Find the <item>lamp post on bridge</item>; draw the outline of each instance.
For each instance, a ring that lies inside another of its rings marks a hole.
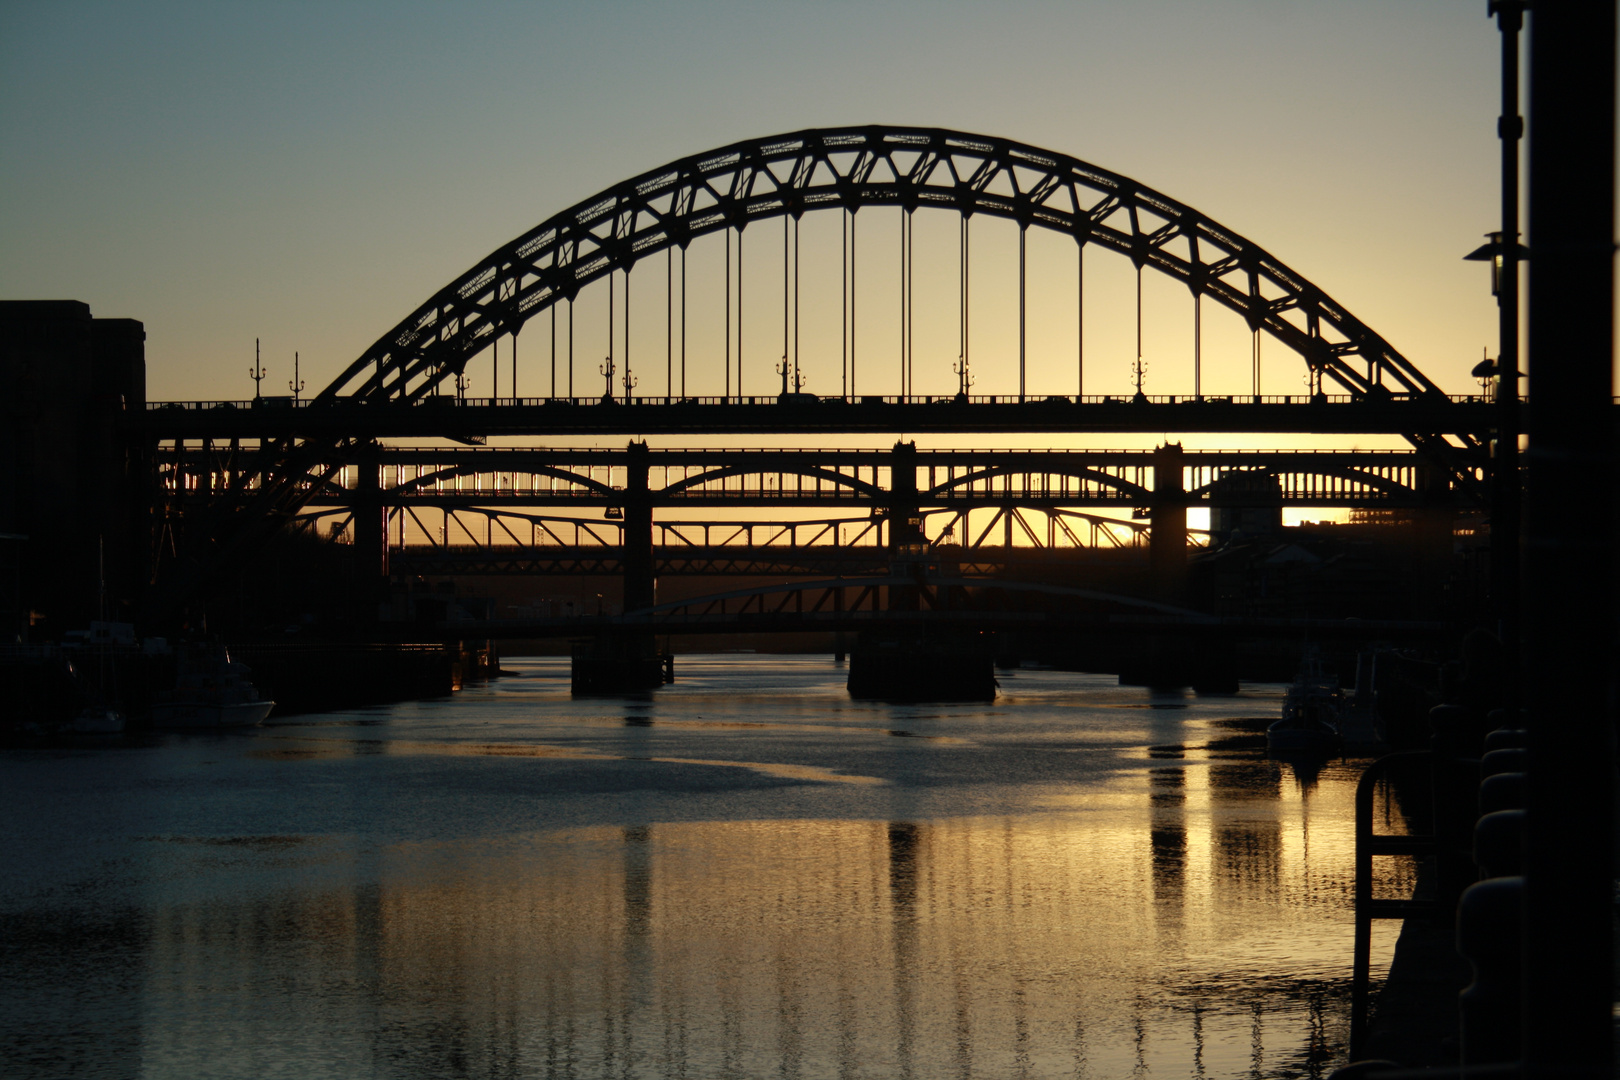
[[[260,340],[255,338],[255,363],[248,372],[255,383],[255,393],[254,397],[255,403],[261,399],[261,383],[267,372],[262,366],[260,355]]]

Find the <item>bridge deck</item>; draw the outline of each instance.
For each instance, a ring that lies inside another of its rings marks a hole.
[[[913,397],[810,398],[779,402],[775,397],[587,399],[583,398],[485,399],[426,398],[414,405],[374,405],[267,398],[257,402],[153,402],[126,421],[135,430],[157,439],[254,438],[277,436],[384,438],[441,437],[467,439],[508,436],[826,433],[1161,433],[1170,432],[1361,434],[1484,433],[1496,423],[1496,405],[1482,396],[1353,399],[1349,395],[1238,397],[1101,397],[989,398]]]

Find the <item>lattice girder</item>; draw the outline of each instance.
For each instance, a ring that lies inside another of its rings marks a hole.
[[[1136,265],[1169,275],[1242,316],[1251,329],[1267,333],[1301,356],[1313,373],[1355,395],[1441,393],[1438,387],[1392,346],[1311,282],[1257,245],[1187,206],[1136,182],[1074,158],[1003,139],[938,129],[872,126],[813,130],[743,142],[681,160],[631,179],[554,216],[478,261],[381,338],[319,394],[319,400],[414,401],[461,372],[468,361],[504,334],[517,334],[525,322],[613,271],[630,271],[638,260],[709,233],[812,210],[880,206],[953,209],[964,215],[983,214],[1015,220],[1022,228],[1047,228],[1128,257]]]

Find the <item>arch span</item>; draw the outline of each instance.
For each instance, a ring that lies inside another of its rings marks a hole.
[[[1050,229],[1127,257],[1138,267],[1158,270],[1241,315],[1253,330],[1266,332],[1300,355],[1313,372],[1355,395],[1440,393],[1439,388],[1391,345],[1313,283],[1243,236],[1143,184],[1075,158],[1013,141],[943,129],[873,125],[809,130],[741,142],[685,158],[642,174],[562,211],[494,251],[446,285],[372,345],[318,396],[318,400],[415,401],[462,371],[468,361],[504,334],[517,334],[526,321],[616,270],[630,270],[638,260],[705,234],[811,210],[886,205],[911,209],[932,207],[1012,219],[1022,226]]]

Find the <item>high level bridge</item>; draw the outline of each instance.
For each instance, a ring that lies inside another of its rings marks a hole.
[[[1448,395],[1351,311],[1250,240],[1143,184],[1068,156],[1006,140],[937,129],[868,126],[805,131],[718,148],[632,178],[551,217],[465,270],[392,328],[316,395],[152,404],[127,418],[128,433],[149,450],[157,595],[172,611],[276,530],[338,520],[369,574],[617,571],[626,577],[626,609],[651,609],[657,575],[680,572],[878,572],[885,552],[946,545],[961,550],[961,573],[1005,572],[1020,546],[1028,552],[1145,542],[1159,566],[1185,558],[1187,507],[1246,504],[1455,510],[1483,505],[1491,474],[1492,397]],[[1253,451],[1101,450],[837,449],[826,436],[1000,433],[1066,437],[1168,432],[1402,436],[1410,449],[1395,451]],[[1135,278],[1135,355],[1129,392],[1098,394],[1098,304],[1088,302],[1088,267],[1097,255],[1122,259]],[[1142,277],[1148,270],[1186,288],[1189,355],[1174,358],[1188,378],[1170,394],[1145,392]],[[1214,387],[1203,358],[1206,306],[1236,315],[1251,341],[1248,385]],[[986,340],[973,320],[986,275],[1017,275],[1016,346]],[[949,302],[917,307],[917,291],[937,285],[938,265],[917,269],[916,235],[948,221],[955,254]],[[578,438],[722,439],[745,434],[791,443],[796,449],[583,448]],[[1054,356],[1054,331],[1030,332],[1031,267],[1039,284],[1063,277],[1073,303],[1040,317],[1063,325],[1072,354]],[[1016,233],[1016,265],[974,259],[973,236],[987,227]],[[1266,392],[1266,345],[1290,358],[1298,393]],[[954,307],[956,340],[947,350],[917,348]],[[1060,268],[1048,248],[1031,264],[1031,231],[1072,244]],[[722,279],[698,281],[687,270],[703,251]],[[838,242],[815,247],[802,234],[831,223]],[[705,331],[697,310],[724,315]]]

